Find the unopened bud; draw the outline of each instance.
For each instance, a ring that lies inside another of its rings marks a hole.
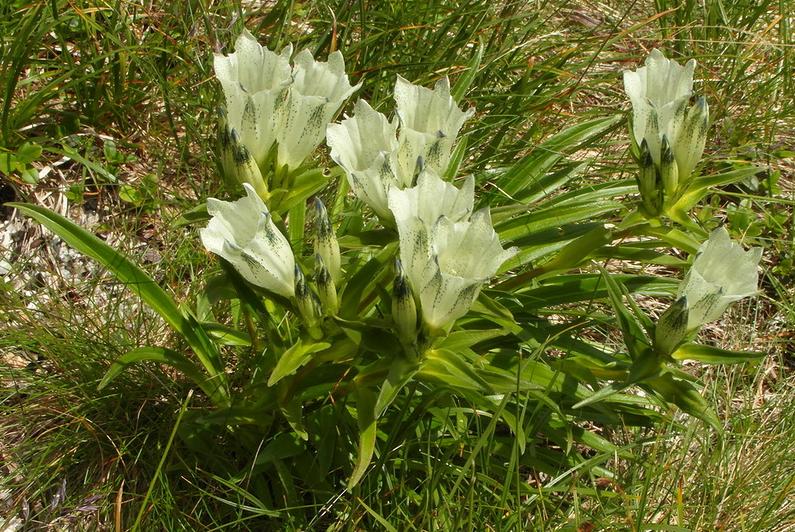
[[[295,301],[300,314],[314,337],[315,335],[312,331],[316,328],[322,313],[318,298],[306,282],[305,278],[299,266],[295,264]]]
[[[674,155],[678,166],[679,180],[684,182],[688,180],[691,174],[703,155],[709,124],[709,107],[705,99],[702,95],[688,111],[674,144]]]
[[[315,200],[315,227],[314,250],[315,254],[320,256],[334,283],[339,283],[341,266],[340,251],[339,245],[332,226],[329,220],[327,211],[322,201],[318,197]]]
[[[688,320],[689,310],[686,296],[682,296],[667,309],[660,317],[655,327],[655,331],[654,348],[656,353],[661,356],[668,357],[673,353],[687,336]]]
[[[401,339],[408,342],[413,342],[417,334],[417,313],[416,304],[409,285],[408,280],[403,269],[400,260],[395,261],[396,276],[393,283],[392,306],[392,316],[398,333]]]
[[[318,253],[315,256],[315,267],[314,278],[318,291],[320,301],[324,314],[334,316],[338,309],[338,299],[335,284],[328,270],[325,265],[322,257]]]
[[[228,186],[232,188],[236,187],[239,182],[237,176],[237,171],[234,159],[232,145],[232,131],[229,129],[226,109],[222,107],[217,108],[218,122],[218,134],[217,138],[218,144],[218,155],[222,176]]]
[[[268,190],[261,173],[259,167],[247,148],[239,140],[239,136],[236,130],[232,129],[230,135],[230,145],[237,178],[240,183],[248,183],[252,185],[259,196],[265,201],[270,197]]]
[[[663,194],[663,189],[660,182],[659,173],[655,165],[646,139],[642,140],[640,148],[640,168],[637,179],[639,189],[641,197],[642,205],[647,214],[651,216],[657,216],[662,212]]]
[[[666,198],[672,199],[675,197],[678,185],[678,169],[671,146],[666,134],[662,136],[661,153],[660,175],[664,189]]]

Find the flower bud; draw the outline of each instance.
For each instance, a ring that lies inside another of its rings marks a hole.
[[[314,329],[316,329],[322,313],[318,298],[308,285],[299,266],[296,263],[295,270],[295,299],[298,310],[303,319],[308,326],[311,334],[315,337]]]
[[[226,109],[222,107],[217,108],[218,120],[218,134],[217,138],[218,146],[218,154],[222,175],[225,181],[230,188],[236,187],[239,182],[237,176],[236,168],[234,161],[232,146],[232,133],[229,127]]]
[[[640,148],[640,169],[637,179],[639,189],[643,208],[649,216],[657,216],[662,212],[663,194],[663,189],[661,185],[659,173],[655,165],[646,139],[642,140]]]
[[[667,135],[663,135],[662,139],[661,148],[660,176],[664,189],[665,197],[672,199],[675,197],[678,185],[678,168]]]
[[[700,160],[703,154],[709,125],[709,107],[705,98],[702,96],[697,99],[695,104],[689,109],[682,125],[678,132],[677,138],[674,144],[674,155],[677,163],[679,180],[685,181],[689,179],[693,170]]]
[[[329,220],[327,211],[322,201],[318,197],[315,200],[315,228],[314,251],[316,255],[320,256],[334,283],[338,283],[340,279],[340,267],[341,262],[339,245],[332,226]]]
[[[665,311],[659,319],[655,327],[654,349],[658,355],[666,357],[672,354],[687,336],[688,330],[688,318],[689,312],[687,298],[686,296],[682,296]]]
[[[392,312],[393,320],[398,333],[401,339],[407,342],[413,342],[416,337],[417,331],[417,317],[416,304],[409,285],[408,280],[402,267],[400,260],[395,260],[396,276],[393,283]]]
[[[232,129],[229,136],[231,152],[235,170],[236,177],[240,183],[248,183],[252,185],[259,196],[265,201],[270,197],[268,190],[256,161],[250,154],[248,148],[239,141],[239,136],[236,130]]]
[[[318,291],[320,301],[324,314],[332,316],[335,315],[338,309],[338,299],[335,284],[328,270],[325,265],[322,257],[318,253],[315,256],[315,267],[314,278]]]

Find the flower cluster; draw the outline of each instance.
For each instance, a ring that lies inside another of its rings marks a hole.
[[[356,196],[373,209],[382,221],[390,222],[394,219],[389,206],[387,193],[390,187],[405,188],[414,184],[419,173],[426,169],[442,176],[447,169],[456,138],[465,120],[474,114],[474,108],[463,112],[450,94],[450,86],[447,77],[438,81],[433,90],[413,84],[398,75],[394,91],[396,106],[396,117],[390,122],[384,114],[374,110],[364,99],[355,105],[354,115],[328,127],[327,140],[333,160],[344,169],[349,183]]]
[[[345,285],[339,244],[323,203],[314,201],[314,275],[306,279],[288,241],[276,225],[266,205],[269,195],[260,171],[274,158],[277,168],[295,169],[326,135],[333,160],[342,167],[354,194],[374,211],[384,225],[396,229],[399,249],[392,299],[392,329],[405,345],[414,345],[418,338],[444,334],[470,309],[483,286],[518,249],[503,249],[487,208],[474,212],[475,181],[470,175],[457,187],[445,179],[458,132],[474,110],[462,111],[451,95],[449,82],[445,77],[431,89],[412,84],[398,75],[394,91],[396,114],[392,121],[362,100],[357,102],[352,116],[327,126],[336,111],[358,86],[350,86],[339,51],[331,55],[328,63],[317,63],[306,50],[298,54],[290,68],[291,46],[278,54],[260,46],[246,31],[238,38],[234,55],[215,55],[215,69],[227,97],[226,138],[231,147],[225,156],[242,180],[247,195],[233,203],[210,199],[207,207],[212,219],[200,234],[206,249],[226,259],[248,282],[287,299],[315,338],[323,337],[323,318],[335,315],[339,308],[337,288]],[[682,66],[654,50],[642,68],[624,74],[624,84],[633,106],[633,137],[640,142],[640,187],[643,209],[652,217],[662,213],[665,198],[675,198],[703,153],[709,111],[702,97],[691,106],[694,60]],[[744,252],[721,227],[702,245],[674,303],[658,321],[654,341],[656,353],[668,356],[703,324],[718,318],[729,304],[755,292],[760,248]]]
[[[375,211],[382,221],[397,228],[400,250],[393,302],[393,318],[397,335],[410,344],[416,341],[418,313],[422,320],[426,334],[442,333],[469,310],[483,285],[516,250],[503,250],[487,209],[474,212],[474,178],[466,177],[460,189],[443,180],[459,130],[474,110],[462,111],[453,99],[447,78],[438,81],[433,90],[413,84],[398,76],[395,87],[396,117],[391,122],[362,99],[356,104],[354,116],[328,126],[327,135],[333,159],[343,168],[354,193]],[[307,51],[299,53],[291,70],[288,63],[291,47],[277,54],[261,46],[245,31],[237,41],[235,54],[215,56],[215,70],[225,92],[228,108],[225,131],[233,149],[227,158],[244,177],[246,196],[232,203],[211,199],[207,202],[211,221],[201,234],[205,248],[227,260],[248,282],[291,300],[315,337],[322,316],[336,313],[338,306],[336,286],[342,282],[339,246],[323,203],[315,201],[315,270],[313,283],[305,278],[286,238],[275,225],[265,203],[268,196],[260,171],[275,150],[276,164],[295,168],[323,137],[326,124],[342,103],[356,88],[349,85],[340,53],[331,54],[328,64],[315,62]]]
[[[401,260],[410,286],[419,299],[423,321],[432,333],[442,331],[467,312],[476,298],[483,284],[494,276],[500,266],[517,252],[516,248],[504,250],[493,228],[488,208],[472,213],[474,198],[474,179],[469,176],[460,190],[442,180],[431,170],[427,169],[419,174],[417,186],[401,190],[395,187],[389,190],[389,206],[398,228]]]
[[[342,55],[338,50],[329,55],[327,62],[316,61],[309,50],[303,50],[294,57],[292,68],[289,62],[293,48],[290,44],[278,54],[261,45],[246,29],[235,42],[235,52],[228,55],[216,54],[214,58],[215,75],[222,85],[226,104],[220,131],[221,155],[224,172],[239,181],[250,183],[261,197],[268,198],[267,176],[271,169],[292,171],[299,167],[324,138],[327,125],[347,98],[361,86],[351,85],[346,74]]]
[[[635,71],[624,71],[624,89],[632,104],[633,117],[631,131],[633,139],[639,150],[640,169],[638,180],[644,210],[654,217],[662,212],[666,198],[670,201],[675,199],[680,193],[703,154],[709,122],[709,110],[705,97],[698,97],[691,106],[695,60],[688,61],[685,66],[665,57],[661,51],[654,49],[646,61],[646,65]]]

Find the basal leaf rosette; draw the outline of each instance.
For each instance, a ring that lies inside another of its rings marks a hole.
[[[413,294],[418,299],[423,322],[431,334],[438,334],[448,329],[459,318],[465,315],[478,295],[483,284],[493,277],[500,265],[518,251],[514,248],[504,251],[492,226],[488,208],[472,213],[474,182],[470,176],[460,190],[443,181],[434,173],[427,169],[419,175],[417,186],[401,190],[394,188],[389,190],[389,204],[399,232],[400,259]]]
[[[276,227],[265,204],[250,184],[244,183],[246,196],[233,202],[228,202],[209,197],[206,208],[211,216],[210,222],[200,233],[202,242],[209,251],[227,260],[248,282],[282,296],[289,298],[294,296],[295,274],[295,259],[288,241]]]
[[[401,182],[411,183],[420,170],[426,167],[441,175],[446,171],[456,138],[464,122],[474,114],[474,109],[461,110],[450,93],[450,85],[447,77],[440,79],[432,90],[412,83],[398,75],[394,91],[394,97],[400,122],[399,145],[397,154],[398,170]]]
[[[752,248],[746,251],[738,244],[731,240],[727,231],[723,226],[711,232],[708,240],[701,245],[692,266],[688,272],[677,293],[677,300],[660,318],[656,327],[655,344],[657,351],[666,355],[672,353],[681,342],[705,324],[717,320],[731,303],[756,294],[758,282],[758,265],[761,258],[762,248]]]
[[[327,62],[316,61],[309,50],[305,49],[296,56],[292,75],[293,80],[277,132],[278,152],[277,160],[280,167],[285,166],[292,170],[298,167],[306,158],[325,138],[327,126],[347,98],[354,92],[360,88],[361,84],[351,85],[345,72],[344,60],[341,52],[336,51],[329,55]]]

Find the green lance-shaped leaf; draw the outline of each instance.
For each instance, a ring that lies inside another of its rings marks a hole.
[[[179,334],[183,337],[196,354],[209,376],[210,380],[218,385],[218,391],[212,396],[220,399],[222,404],[228,401],[227,381],[218,349],[198,323],[180,311],[177,305],[160,286],[135,264],[94,235],[88,232],[67,219],[40,206],[21,203],[10,203],[6,205],[15,208],[28,215],[52,231],[72,247],[106,267],[121,281],[131,288],[140,298],[154,310]]]
[[[674,378],[669,372],[644,382],[643,386],[657,393],[668,402],[676,405],[683,411],[706,422],[718,432],[722,432],[722,427],[716,415],[708,406],[706,402],[697,389],[688,381]]]
[[[603,279],[605,282],[612,307],[616,313],[619,324],[622,331],[625,343],[633,360],[640,358],[647,349],[649,344],[646,339],[646,335],[642,325],[629,309],[624,305],[622,300],[624,296],[631,297],[625,293],[613,277],[607,271],[600,267]]]
[[[368,387],[364,386],[359,386],[356,390],[357,405],[357,419],[359,431],[359,450],[357,460],[353,471],[347,485],[347,489],[351,489],[358,484],[366,471],[369,465],[375,449],[376,438],[377,434],[376,417],[376,407],[377,397],[374,391]]]
[[[614,127],[623,119],[619,116],[614,116],[607,118],[600,118],[584,122],[568,128],[553,136],[536,147],[532,152],[510,168],[500,179],[500,188],[510,197],[501,203],[508,201],[522,201],[535,194],[542,185],[540,181],[551,168],[568,154],[585,147],[594,142]]]
[[[252,346],[251,338],[248,333],[227,326],[219,323],[204,321],[206,322],[201,322],[201,325],[211,337],[216,339],[221,343],[225,345]]]
[[[400,391],[413,379],[419,368],[417,364],[408,361],[400,357],[396,357],[393,361],[386,378],[383,383],[379,392],[376,403],[375,412],[376,418],[379,418],[387,408],[395,399]]]
[[[463,359],[459,354],[447,349],[432,349],[425,353],[426,357],[418,373],[419,376],[435,380],[446,385],[462,390],[469,390],[490,393],[494,393],[493,387],[472,367],[469,361]]]
[[[719,187],[739,182],[762,171],[760,167],[750,165],[734,169],[726,172],[698,178],[692,180],[687,183],[682,183],[680,175],[680,188],[685,190],[679,197],[674,205],[667,210],[672,213],[684,218],[690,210],[706,196],[709,194],[712,187]]]
[[[760,352],[734,351],[721,349],[716,347],[691,343],[680,345],[671,355],[675,360],[691,360],[709,364],[727,364],[740,363],[759,360],[768,354]]]
[[[284,188],[271,190],[271,198],[269,205],[273,212],[281,214],[287,212],[296,205],[300,203],[305,203],[309,198],[325,188],[329,181],[337,176],[341,175],[341,171],[338,167],[328,171],[318,168],[312,168],[297,174],[290,176],[291,182],[288,188]]]
[[[268,381],[268,386],[273,386],[283,378],[291,374],[310,360],[313,354],[329,348],[331,344],[324,342],[317,342],[306,343],[299,338],[299,341],[282,354]]]
[[[299,202],[291,207],[288,215],[289,219],[288,230],[288,236],[293,253],[297,256],[301,256],[303,252],[305,236],[304,234],[306,215],[306,202]]]
[[[485,47],[483,40],[479,38],[478,46],[474,54],[470,60],[464,73],[459,76],[457,81],[451,91],[452,98],[456,101],[460,101],[465,95],[478,73],[484,55]]]

